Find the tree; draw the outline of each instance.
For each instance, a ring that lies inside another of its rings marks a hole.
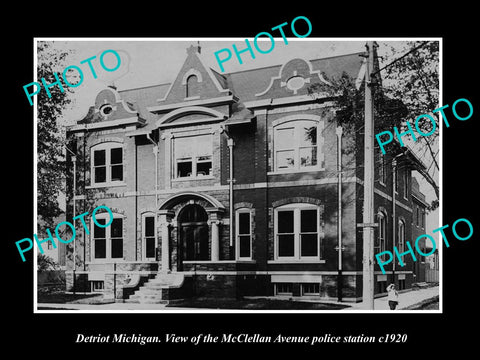
[[[57,263],[50,257],[46,255],[39,253],[37,255],[37,270],[38,272],[42,272],[50,270],[57,270],[59,267]]]
[[[63,93],[58,85],[50,87],[51,98],[43,88],[37,96],[37,120],[37,140],[38,144],[37,151],[38,156],[37,163],[37,201],[38,215],[41,219],[39,232],[44,232],[45,228],[53,228],[55,220],[62,212],[58,200],[59,193],[63,190],[65,175],[65,161],[64,157],[65,137],[60,130],[57,119],[61,116],[62,112],[71,101],[69,97],[70,88],[63,83]],[[67,58],[71,52],[56,48],[53,42],[38,42],[37,51],[38,60],[37,73],[37,79],[45,78],[46,83],[51,83],[55,81],[54,74],[63,70]]]
[[[385,62],[390,64],[384,68],[384,81],[386,93],[391,97],[401,99],[406,106],[407,112],[404,120],[414,124],[417,117],[424,114],[429,114],[435,117],[432,111],[440,106],[439,101],[439,41],[409,41],[400,50],[390,45],[390,54],[385,57]],[[428,167],[422,174],[435,191],[437,198],[431,203],[430,210],[438,207],[439,191],[436,179],[439,169],[438,158],[439,150],[439,132],[438,127],[430,136],[418,136],[416,142],[409,144],[413,151]],[[427,118],[423,117],[417,123],[420,130],[424,133],[429,133],[432,129],[432,124]],[[438,113],[437,125],[441,120]],[[399,53],[405,54],[399,57]]]
[[[372,81],[374,88],[374,102],[375,134],[385,131],[393,131],[394,126],[402,131],[406,130],[406,121],[413,123],[418,116],[424,114],[430,114],[438,107],[439,71],[438,63],[439,59],[438,42],[434,41],[408,42],[400,49],[388,44],[390,53],[383,60],[384,65],[381,69],[378,61],[375,65]],[[327,78],[328,84],[313,84],[309,89],[310,94],[325,92],[335,100],[337,110],[335,121],[343,127],[345,132],[362,132],[364,121],[364,84],[358,88],[353,78],[344,73],[338,78]],[[430,206],[432,210],[438,206],[439,190],[435,180],[435,173],[438,169],[438,130],[429,137],[418,137],[419,140],[410,150],[427,165],[427,171],[419,170],[434,189],[437,197]],[[417,125],[423,133],[429,133],[433,125],[424,117]],[[406,149],[395,142],[391,142],[385,149],[392,153],[397,153]],[[363,144],[361,140],[346,151],[354,152],[362,150]]]

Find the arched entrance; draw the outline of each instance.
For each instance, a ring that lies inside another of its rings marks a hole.
[[[183,270],[183,261],[209,260],[209,238],[208,215],[205,209],[201,206],[197,204],[189,204],[182,209],[177,217],[178,221],[179,238],[178,245],[178,269]]]

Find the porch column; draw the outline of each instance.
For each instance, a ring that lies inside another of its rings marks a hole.
[[[219,226],[222,222],[218,220],[212,220],[208,222],[211,224],[211,261],[219,261],[219,252],[220,248],[219,243]]]
[[[174,215],[174,212],[170,210],[159,210],[158,215],[159,213],[159,224],[161,228],[161,236],[162,240],[161,249],[161,268],[162,272],[166,272],[170,271],[170,233],[169,229],[171,220]]]
[[[223,224],[220,219],[224,210],[217,208],[207,208],[206,210],[209,215],[209,219],[208,224],[211,225],[211,261],[220,261],[220,238],[219,225]]]

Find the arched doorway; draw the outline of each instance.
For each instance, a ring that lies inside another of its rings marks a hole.
[[[189,204],[182,209],[178,216],[178,225],[180,238],[178,244],[178,266],[179,270],[183,270],[183,261],[209,260],[209,244],[208,215],[204,208],[197,204]]]

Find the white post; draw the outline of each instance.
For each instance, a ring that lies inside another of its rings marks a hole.
[[[211,228],[211,261],[219,261],[219,227],[220,221],[216,220],[212,220],[211,222],[210,220]]]
[[[173,212],[169,210],[159,210],[159,222],[161,229],[161,240],[162,242],[161,247],[162,251],[161,258],[161,268],[162,272],[170,272],[170,248],[169,244],[170,240],[170,233],[169,229],[170,225],[169,219],[173,216]]]
[[[367,45],[368,53],[365,81],[365,120],[364,163],[364,190],[363,225],[363,303],[366,309],[374,310],[374,277],[373,254],[374,232],[373,224],[374,218],[374,134],[373,99],[371,79],[370,74],[373,70],[373,51],[374,43],[370,40]]]

